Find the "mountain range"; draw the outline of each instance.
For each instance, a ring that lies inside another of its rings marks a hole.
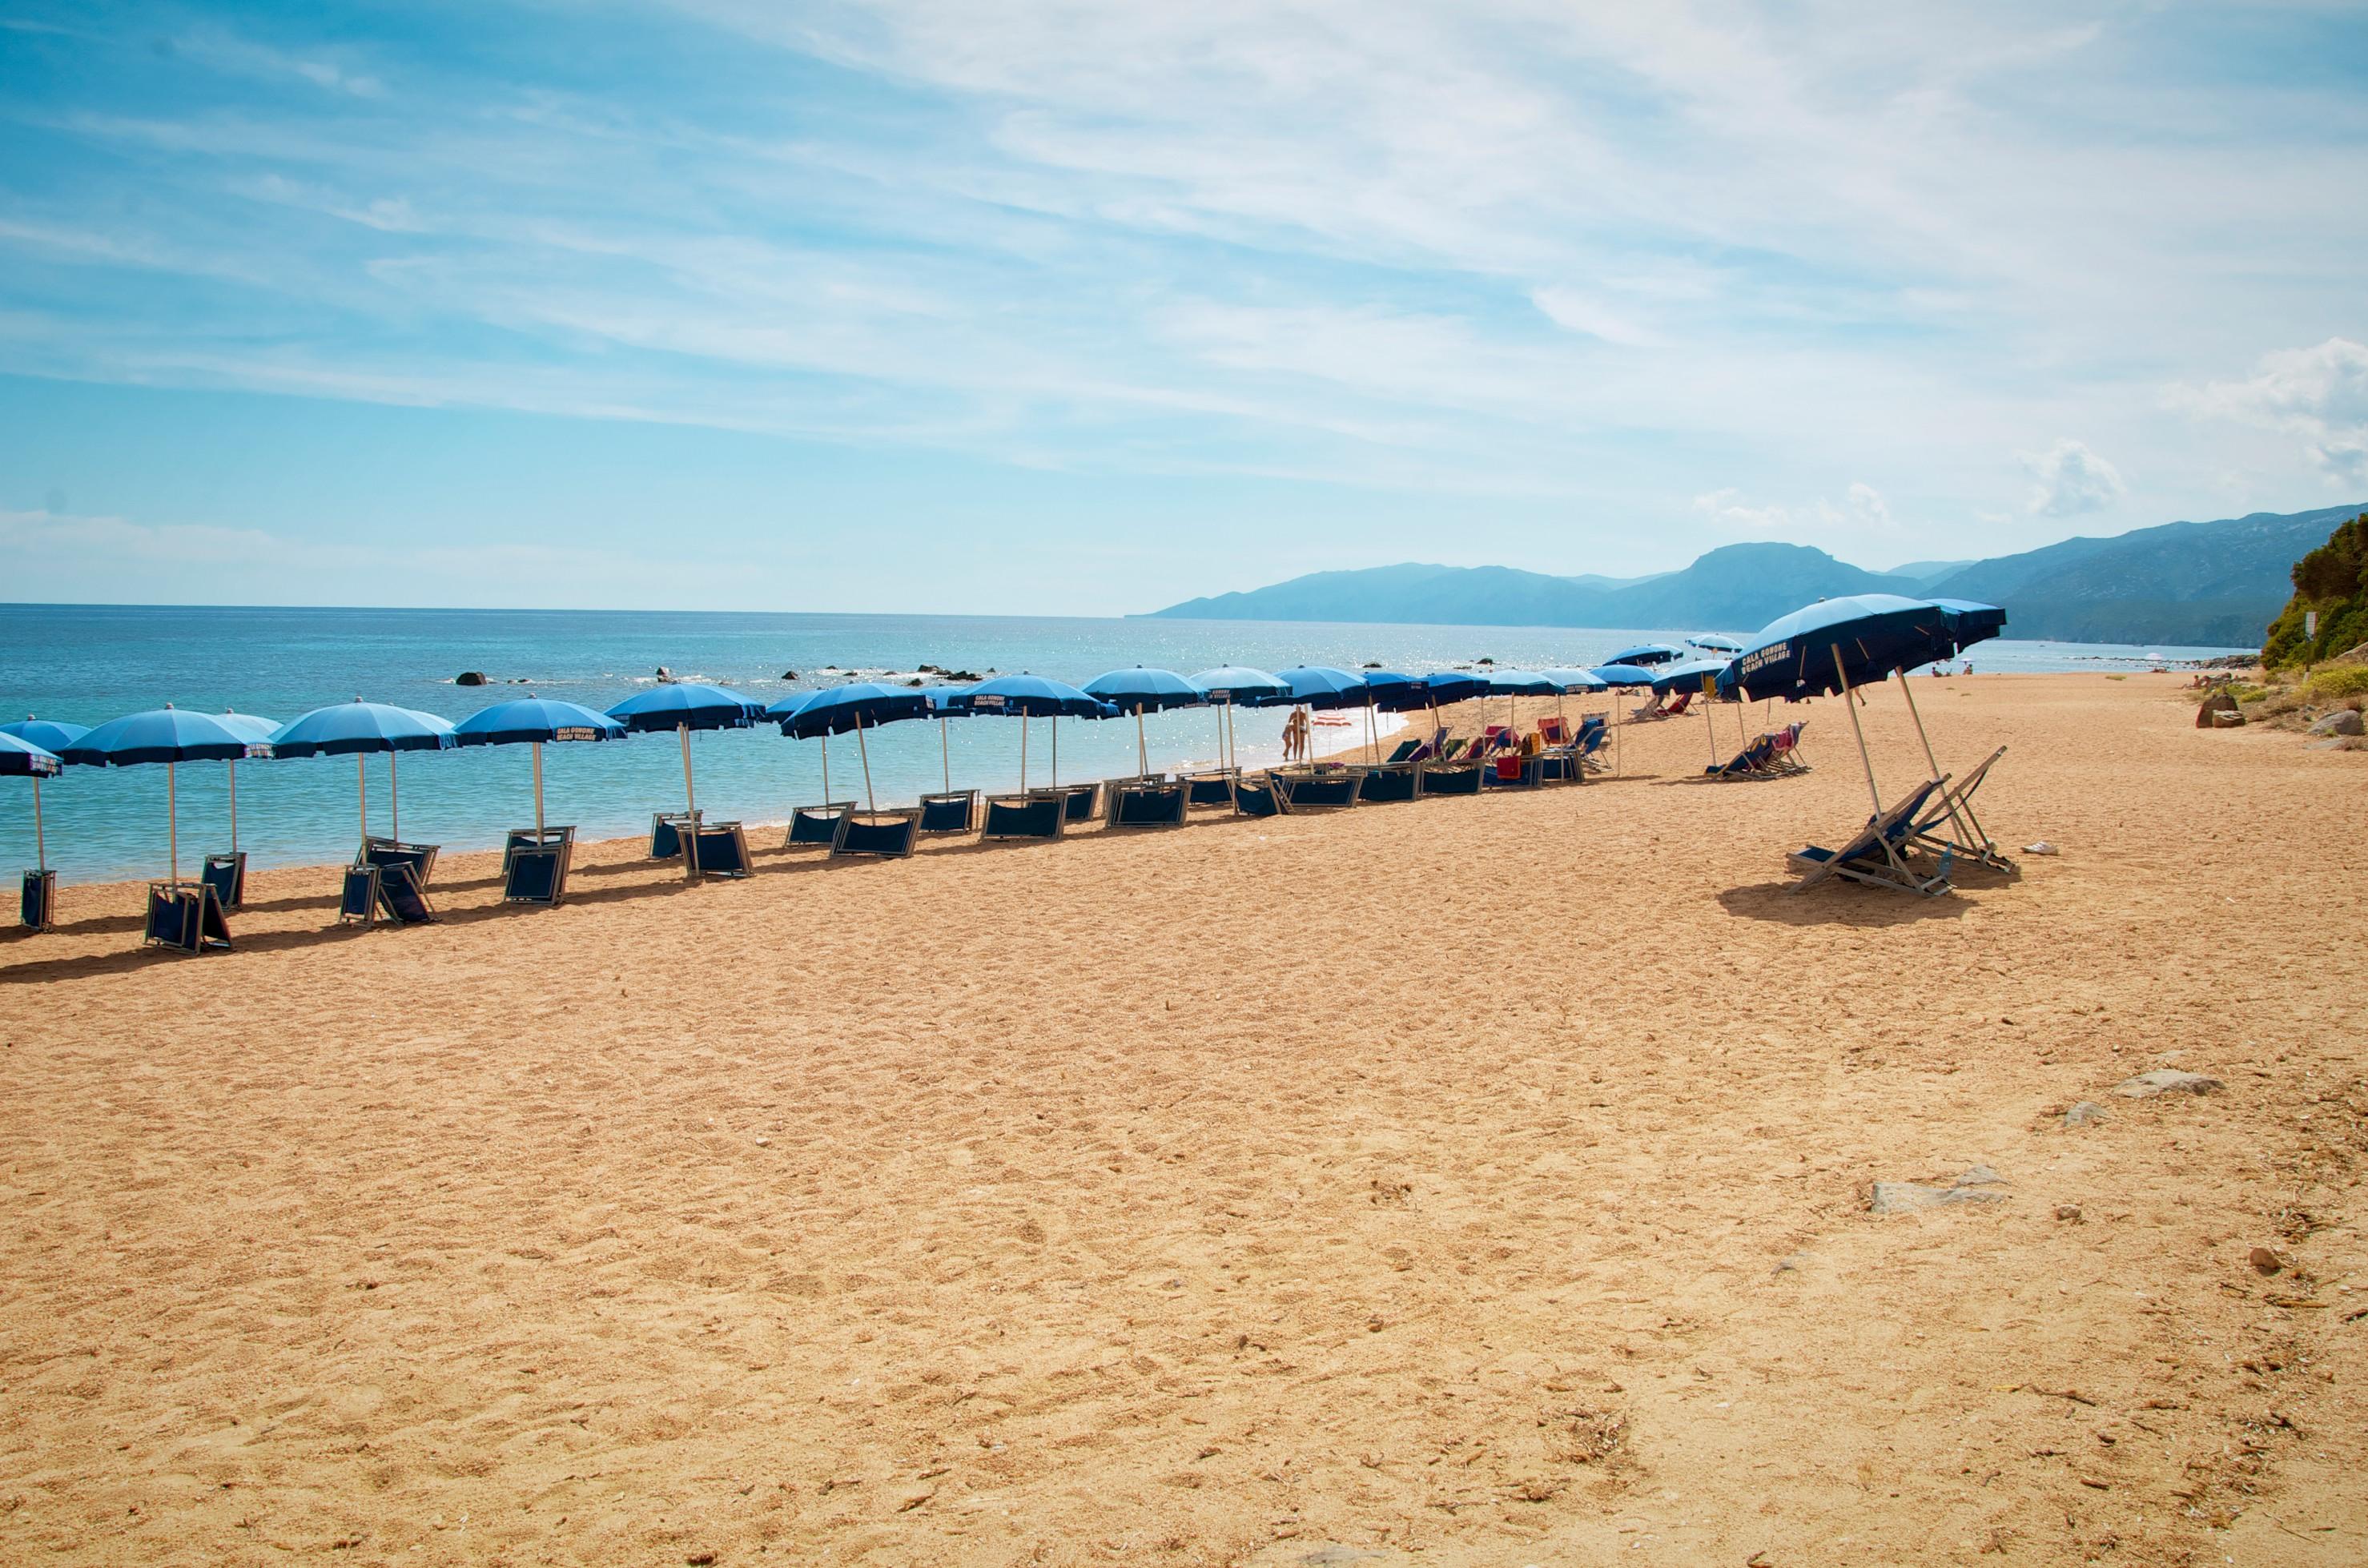
[[[1811,547],[1771,542],[1733,544],[1709,551],[1681,570],[1634,579],[1555,576],[1501,566],[1459,567],[1412,563],[1314,574],[1262,588],[1190,600],[1152,613],[1165,618],[1647,629],[1713,628],[1747,632],[1816,599],[1868,592],[1972,599],[2006,607],[2010,635],[2025,639],[2254,647],[2290,595],[2292,564],[2362,506],[2347,506],[2284,515],[2260,513],[2211,522],[2178,522],[2105,538],[2074,538],[2033,551],[1972,562],[1917,562],[1884,573],[1863,570]]]

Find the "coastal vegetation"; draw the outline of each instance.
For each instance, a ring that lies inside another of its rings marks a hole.
[[[2270,625],[2263,651],[2263,667],[2272,670],[2316,665],[2368,644],[2368,511],[2338,524],[2325,543],[2305,554],[2290,570],[2294,594],[2280,615]],[[2337,692],[2332,686],[2321,695],[2330,698],[2368,692],[2368,667],[2354,666],[2350,669],[2322,672],[2337,686],[2356,678],[2358,684]],[[2315,635],[2310,629],[2310,615],[2317,615]]]

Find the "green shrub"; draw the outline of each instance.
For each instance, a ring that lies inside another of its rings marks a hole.
[[[2368,665],[2340,665],[2317,669],[2308,676],[2300,687],[2301,698],[2306,703],[2326,703],[2347,698],[2368,697]]]
[[[2296,593],[2268,630],[2263,650],[2264,665],[2271,668],[2312,664],[2368,642],[2368,513],[2337,526],[2326,544],[2306,553],[2291,571]],[[2305,635],[2305,618],[2311,610],[2319,614],[2317,636]]]

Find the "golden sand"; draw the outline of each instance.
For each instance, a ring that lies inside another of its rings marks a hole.
[[[1619,781],[1022,846],[932,846],[910,862],[828,864],[767,834],[754,879],[690,888],[622,843],[588,848],[561,909],[502,907],[487,855],[447,859],[431,929],[331,929],[332,870],[259,872],[229,956],[137,952],[136,888],[65,890],[63,933],[1,941],[0,1562],[424,1563],[1066,1562],[1447,1563],[2358,1562],[2368,1557],[2362,975],[2368,760],[2260,732],[2196,732],[2178,677],[2080,676],[1919,681],[1944,767],[2011,744],[1980,801],[2001,840],[2062,846],[1933,902],[1842,885],[1788,894],[1782,852],[1846,834],[1867,806],[1840,702],[1811,706],[1809,777],[1708,785],[1700,720],[1633,727]],[[1986,1165],[1996,1199],[1872,1215],[1874,1181],[1948,1185]],[[1885,787],[1922,771],[1895,687],[1864,710]],[[2163,1065],[2222,1079],[2220,1094],[2123,1099],[2113,1085]]]

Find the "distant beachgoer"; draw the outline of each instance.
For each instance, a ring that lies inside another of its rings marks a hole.
[[[656,667],[655,675],[658,681],[662,683],[670,682],[674,679],[670,668],[662,665]]]
[[[1970,661],[1964,661],[1961,674],[1970,676],[1974,672],[1974,666]]]

